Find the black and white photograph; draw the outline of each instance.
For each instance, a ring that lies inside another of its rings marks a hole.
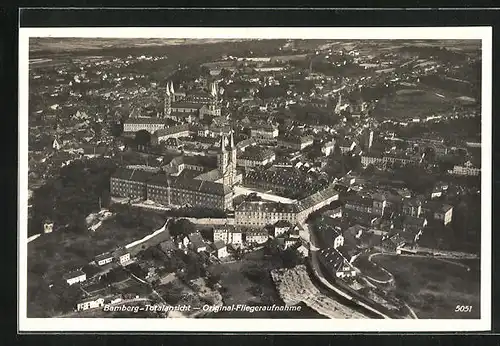
[[[19,202],[19,329],[26,331],[475,331],[490,329],[491,295],[491,27],[348,28],[163,28],[21,28],[19,45],[20,101]]]

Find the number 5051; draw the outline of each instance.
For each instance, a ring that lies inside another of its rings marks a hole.
[[[458,305],[455,308],[455,312],[471,312],[472,310],[472,306]]]

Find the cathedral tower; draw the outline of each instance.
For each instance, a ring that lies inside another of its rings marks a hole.
[[[339,98],[337,104],[335,108],[335,112],[336,114],[340,114],[341,110],[342,103],[341,102],[342,96],[340,93]]]
[[[225,135],[221,132],[220,136],[221,138],[221,143],[220,152],[218,156],[218,167],[220,171],[223,178],[223,183],[224,185],[228,185],[228,181],[227,180],[229,173],[230,169],[229,160],[229,154],[226,149],[226,139]]]
[[[169,90],[171,98],[171,102],[175,102],[175,92],[173,84],[173,82],[170,82],[170,90]]]
[[[230,145],[231,159],[232,173],[233,179],[234,179],[236,175],[237,161],[237,149],[235,145],[234,144],[234,137],[233,135],[234,131],[235,130],[231,129],[230,140]]]
[[[164,96],[164,105],[163,116],[164,118],[169,116],[171,113],[171,108],[172,96],[170,90],[168,82],[167,84]]]
[[[226,185],[233,186],[235,182],[237,173],[236,169],[237,165],[237,154],[236,147],[234,144],[233,132],[231,131],[229,138],[221,132],[221,151],[218,157],[218,166],[220,171],[223,178],[223,184]]]

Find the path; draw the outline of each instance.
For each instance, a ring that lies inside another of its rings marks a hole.
[[[394,277],[392,273],[391,273],[383,267],[372,261],[372,258],[377,255],[382,255],[382,253],[374,253],[369,255],[368,260],[371,263],[376,267],[380,269],[389,276],[389,279],[387,280],[378,280],[366,275],[365,276],[371,280],[377,283],[382,284],[388,284],[394,282]]]
[[[234,225],[234,218],[198,218],[182,217],[178,217],[181,218],[186,219],[192,222],[193,223],[200,225]]]
[[[466,269],[468,271],[472,270],[471,269],[470,267],[462,263],[452,261],[438,257],[435,258],[435,259],[443,262],[459,266]]]
[[[27,243],[29,243],[34,240],[41,236],[41,234],[37,234],[35,235],[34,235],[30,237],[27,239]]]
[[[471,257],[459,257],[451,255],[436,255],[428,254],[430,255],[409,254],[398,254],[394,252],[385,252],[380,254],[388,256],[409,257],[422,258],[439,259],[443,260],[447,260],[474,259],[478,259],[478,257],[474,255],[471,255]]]
[[[311,262],[312,271],[320,282],[329,289],[333,291],[339,295],[351,301],[352,301],[366,309],[386,319],[390,319],[390,317],[376,309],[356,299],[349,294],[331,284],[326,278],[323,274],[320,268],[318,256],[318,252],[319,248],[316,246],[317,242],[314,232],[310,232],[309,228],[306,222],[301,223],[301,225],[304,229],[309,231],[310,241],[310,248],[309,255]]]
[[[271,194],[267,193],[260,192],[253,190],[252,189],[239,186],[234,187],[234,197],[241,195],[246,195],[251,193],[255,193],[256,194],[260,197],[264,199],[276,202],[280,202],[286,204],[291,204],[296,202],[296,200],[291,199]]]
[[[404,303],[407,308],[410,312],[412,316],[416,319],[418,319],[418,317],[412,308],[405,302],[406,303]]]
[[[442,258],[450,257],[451,258],[475,259],[479,257],[477,254],[463,252],[455,251],[442,250],[429,248],[421,247],[420,246],[415,249],[420,252],[427,252],[435,256]]]

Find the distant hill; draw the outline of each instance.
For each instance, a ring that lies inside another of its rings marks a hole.
[[[190,44],[207,44],[223,42],[236,42],[245,41],[241,39],[172,39],[154,38],[150,39],[146,38],[54,38],[49,37],[45,38],[31,38],[29,44],[30,48],[30,52],[47,51],[61,52],[79,50],[94,50],[110,48],[128,48],[141,47],[164,46]]]

